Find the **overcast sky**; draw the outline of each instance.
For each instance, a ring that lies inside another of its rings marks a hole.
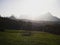
[[[0,0],[0,14],[3,16],[12,16],[10,15],[14,14],[14,16],[18,18],[21,17],[22,18],[34,19],[39,16],[48,12],[52,13],[51,14],[60,18],[60,0]],[[23,16],[24,16],[25,17],[23,17]]]

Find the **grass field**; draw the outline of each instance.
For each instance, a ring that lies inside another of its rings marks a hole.
[[[27,31],[22,30],[7,30],[4,32],[0,32],[0,45],[60,45],[60,35],[56,35],[48,33],[36,31],[31,31],[31,35],[27,36],[22,35],[25,34],[23,33]]]

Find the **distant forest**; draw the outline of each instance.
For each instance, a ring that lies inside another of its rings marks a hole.
[[[7,28],[8,29],[20,30],[33,31],[40,31],[47,32],[60,35],[60,21],[32,21],[19,19],[14,19],[16,18],[12,19],[14,18],[2,17],[0,15],[0,31],[4,32]]]

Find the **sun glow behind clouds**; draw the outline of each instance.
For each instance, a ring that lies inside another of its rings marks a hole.
[[[32,19],[33,20],[37,18],[35,17],[39,17],[38,16],[45,13],[49,11],[50,12],[54,12],[52,11],[55,7],[55,4],[56,0],[4,0],[6,1],[3,0],[2,3],[1,8],[1,12],[0,10],[1,14],[3,14],[5,16],[11,16],[9,15],[13,14],[18,18],[20,18],[21,15],[21,18]]]

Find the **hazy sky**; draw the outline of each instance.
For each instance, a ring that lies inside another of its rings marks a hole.
[[[34,19],[39,16],[41,16],[41,15],[46,13],[49,12],[53,15],[59,17],[60,19],[60,0],[0,0],[0,14],[3,16],[11,16],[12,14],[16,15],[14,16],[18,18],[20,17],[23,18]]]

